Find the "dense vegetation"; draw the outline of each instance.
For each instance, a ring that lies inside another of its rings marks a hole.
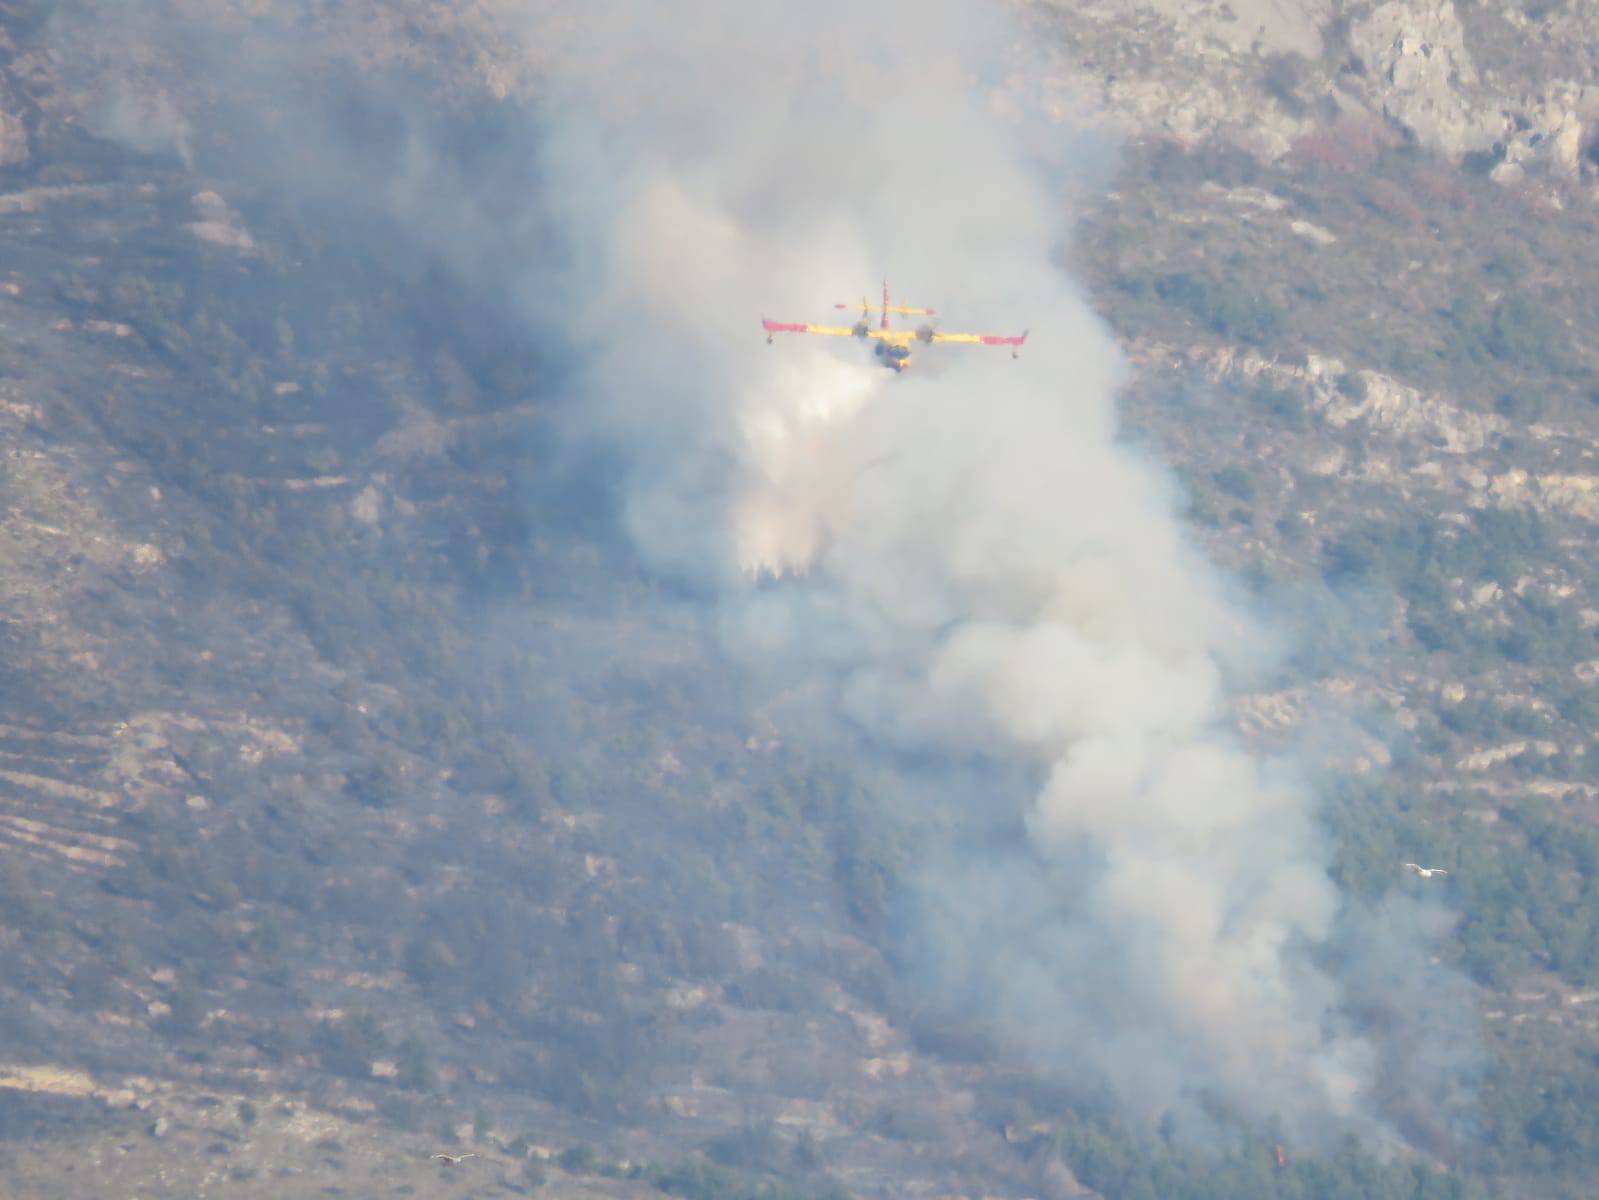
[[[1286,169],[1268,170],[1227,151],[1152,152],[1130,167],[1126,201],[1096,217],[1081,252],[1107,316],[1128,334],[1174,344],[1256,344],[1283,368],[1219,380],[1203,374],[1134,401],[1135,429],[1178,463],[1199,536],[1268,603],[1286,599],[1300,612],[1286,684],[1363,676],[1381,682],[1398,708],[1354,713],[1359,728],[1383,744],[1384,771],[1339,773],[1325,784],[1324,818],[1336,841],[1334,873],[1352,897],[1372,905],[1405,885],[1392,866],[1416,858],[1450,868],[1445,903],[1459,918],[1441,953],[1489,991],[1481,1002],[1492,1061],[1482,1095],[1481,1135],[1462,1163],[1509,1188],[1580,1194],[1599,1128],[1583,1106],[1597,1078],[1586,1006],[1599,966],[1592,808],[1597,691],[1585,665],[1598,657],[1589,517],[1529,494],[1362,482],[1385,471],[1449,481],[1453,468],[1442,424],[1404,439],[1369,419],[1329,418],[1368,401],[1368,370],[1447,400],[1457,437],[1485,443],[1468,460],[1491,477],[1564,473],[1587,454],[1594,423],[1591,344],[1558,331],[1585,327],[1599,264],[1587,259],[1589,209],[1555,219],[1526,200],[1402,147],[1362,142],[1349,129],[1300,148]],[[1346,368],[1330,390],[1302,371],[1307,355],[1334,354]],[[1287,230],[1289,216],[1339,237],[1336,253]],[[1198,201],[1204,221],[1167,224],[1158,215]],[[1337,481],[1308,463],[1330,452],[1345,464]]]

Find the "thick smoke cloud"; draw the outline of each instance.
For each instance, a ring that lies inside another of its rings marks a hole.
[[[734,648],[759,664],[798,663],[828,683],[836,708],[886,749],[1022,766],[1040,781],[1025,813],[1026,844],[1005,851],[929,850],[918,939],[936,985],[968,998],[1042,1065],[1109,1093],[1137,1117],[1196,1118],[1208,1102],[1301,1131],[1360,1128],[1375,1067],[1373,1047],[1340,1030],[1340,990],[1312,956],[1333,934],[1340,908],[1306,789],[1242,750],[1224,722],[1224,677],[1249,663],[1258,639],[1181,536],[1169,483],[1116,441],[1114,394],[1124,366],[1110,337],[1055,262],[1068,231],[1061,166],[1086,153],[1071,130],[1031,128],[1018,36],[994,5],[825,4],[757,13],[722,3],[617,6],[558,56],[566,65],[548,109],[550,175],[565,182],[563,223],[577,248],[584,321],[602,330],[583,389],[601,423],[634,449],[629,526],[647,557],[712,591]],[[1020,363],[980,349],[933,347],[900,379],[874,367],[862,345],[804,338],[763,346],[755,316],[816,321],[888,271],[903,302],[937,306],[954,327],[1034,334]]]
[[[610,3],[575,20],[508,0],[492,7],[542,64],[527,130],[495,153],[467,162],[411,100],[394,105],[389,155],[295,97],[294,74],[312,51],[287,17],[244,63],[209,55],[215,91],[295,128],[295,140],[244,147],[271,174],[314,195],[372,195],[461,271],[511,288],[526,320],[578,360],[563,421],[571,440],[600,442],[623,461],[615,483],[629,535],[650,567],[704,601],[710,621],[749,669],[823,696],[823,714],[865,734],[887,763],[950,768],[937,794],[961,801],[925,838],[906,931],[907,956],[931,1001],[991,1021],[1036,1065],[1136,1117],[1201,1131],[1214,1110],[1279,1121],[1299,1139],[1375,1130],[1405,1049],[1351,1032],[1349,1009],[1379,1010],[1410,1039],[1415,982],[1395,986],[1437,915],[1349,917],[1331,883],[1309,792],[1291,770],[1251,758],[1228,731],[1226,690],[1270,649],[1182,534],[1170,479],[1117,441],[1115,394],[1126,368],[1113,341],[1058,262],[1070,236],[1069,195],[1106,157],[1092,136],[1042,119],[1031,55],[1000,5],[931,0],[754,7],[709,0]],[[902,378],[878,368],[857,341],[794,337],[766,346],[757,317],[824,321],[888,273],[899,302],[938,307],[946,328],[1033,334],[1020,360],[980,347],[927,347]],[[1320,964],[1356,923],[1363,949],[1337,979]],[[143,36],[194,49],[194,34],[151,17]],[[1419,1113],[1426,1100],[1412,1087],[1401,1106]],[[1455,1068],[1428,1062],[1428,1080]]]

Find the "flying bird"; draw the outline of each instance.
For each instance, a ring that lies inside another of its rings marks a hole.
[[[460,1165],[466,1159],[478,1156],[474,1153],[469,1152],[458,1156],[451,1155],[446,1153],[438,1153],[431,1156],[433,1160],[440,1161],[442,1166],[451,1167]]]
[[[1402,865],[1413,871],[1421,878],[1428,879],[1434,876],[1446,876],[1449,872],[1442,868],[1428,868],[1412,862],[1407,862]]]

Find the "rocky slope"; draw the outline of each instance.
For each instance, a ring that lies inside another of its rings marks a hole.
[[[1599,103],[1591,83],[1599,19],[1584,5],[1438,2],[1334,3],[1329,0],[1241,0],[1237,3],[1110,3],[1040,5],[1036,14],[1044,29],[1059,32],[1063,64],[1117,127],[1134,137],[1168,137],[1187,143],[1222,137],[1268,162],[1330,153],[1326,143],[1375,125],[1457,165],[1468,158],[1506,184],[1532,180],[1589,190],[1595,166],[1587,156]]]
[[[546,454],[543,406],[559,393],[559,365],[503,316],[504,296],[451,275],[438,249],[379,204],[329,225],[325,199],[275,188],[278,162],[241,162],[230,108],[216,77],[186,70],[185,46],[143,41],[140,8],[0,1],[0,1172],[16,1194],[696,1194],[644,1164],[714,1161],[727,1191],[764,1172],[857,1194],[1077,1195],[1104,1157],[1069,1139],[1071,1105],[985,1041],[985,1033],[948,1027],[895,978],[886,933],[895,848],[831,758],[782,746],[767,713],[743,711],[736,679],[691,630],[638,615],[659,586],[576,517],[594,496],[574,496]],[[1391,886],[1361,873],[1416,839],[1467,865],[1460,939],[1501,1065],[1593,1055],[1592,867],[1545,845],[1575,845],[1599,812],[1593,756],[1599,340],[1592,337],[1596,15],[1585,5],[1233,1],[1018,5],[1054,62],[1057,115],[1104,122],[1126,142],[1109,194],[1087,201],[1074,260],[1137,368],[1124,407],[1128,431],[1181,473],[1207,549],[1265,596],[1290,594],[1313,615],[1300,635],[1303,661],[1237,706],[1240,730],[1263,747],[1309,742],[1375,796],[1371,829],[1333,823],[1346,845],[1340,880],[1360,896]],[[316,56],[261,69],[304,85],[317,104],[393,83],[442,121],[538,96],[539,52],[561,33],[560,7],[473,2],[167,6],[203,39],[242,38],[276,20],[315,27]],[[1507,1096],[1501,1160],[1454,1164],[1500,1182],[1505,1194],[1577,1194],[1587,1161],[1540,1097],[1560,1089],[1505,1067],[1489,1086]],[[473,1149],[477,1165],[444,1174],[426,1159],[435,1148]]]

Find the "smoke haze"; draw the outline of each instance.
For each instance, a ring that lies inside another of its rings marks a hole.
[[[1310,792],[1291,769],[1252,758],[1227,726],[1227,679],[1249,672],[1271,648],[1182,534],[1172,481],[1117,440],[1115,393],[1127,370],[1112,338],[1059,264],[1070,235],[1069,194],[1108,157],[1093,135],[1042,119],[1027,40],[999,6],[943,0],[760,7],[696,0],[682,4],[614,3],[572,22],[504,2],[494,8],[548,66],[534,97],[537,192],[492,205],[409,135],[388,202],[469,270],[510,272],[524,317],[575,357],[565,433],[615,449],[625,464],[616,486],[626,528],[649,567],[705,601],[713,625],[750,669],[819,689],[827,712],[864,733],[888,761],[947,762],[955,779],[1031,779],[1028,796],[967,785],[959,835],[925,844],[906,945],[934,999],[993,1021],[1031,1062],[1144,1122],[1168,1118],[1198,1130],[1213,1104],[1309,1138],[1374,1130],[1380,1060],[1396,1051],[1348,1028],[1349,987],[1318,965],[1342,918]],[[896,303],[936,307],[946,330],[1032,334],[1018,362],[991,347],[926,347],[902,378],[880,369],[856,340],[788,337],[766,346],[758,318],[824,322],[888,274]],[[185,118],[115,100],[106,122],[133,141],[190,147]],[[1434,933],[1412,913],[1357,984],[1377,991]],[[303,186],[336,190],[356,167],[310,135],[294,159]],[[535,241],[544,248],[524,273],[502,259]]]
[[[1306,789],[1247,755],[1224,726],[1224,674],[1247,665],[1261,643],[1181,536],[1169,482],[1115,441],[1114,392],[1125,368],[1109,335],[1055,263],[1069,234],[1064,167],[1093,160],[1080,134],[1056,126],[1045,137],[1018,116],[1034,83],[1017,73],[1022,37],[993,5],[816,5],[751,18],[733,5],[612,6],[607,26],[565,48],[548,163],[578,206],[562,215],[583,267],[584,320],[603,331],[583,391],[634,452],[629,527],[651,561],[713,590],[734,646],[753,660],[802,660],[828,684],[836,708],[886,748],[958,761],[1021,764],[1040,781],[1024,816],[1027,844],[1002,856],[950,844],[926,863],[918,940],[936,985],[970,999],[1041,1065],[1113,1094],[1137,1118],[1197,1116],[1208,1099],[1258,1119],[1278,1115],[1297,1132],[1359,1126],[1368,1100],[1374,1049],[1340,1030],[1339,991],[1310,953],[1332,935],[1339,908]],[[755,316],[818,321],[887,271],[898,303],[937,306],[951,328],[1034,333],[1019,363],[984,348],[928,348],[904,378],[875,368],[860,343],[794,338],[763,346]]]

